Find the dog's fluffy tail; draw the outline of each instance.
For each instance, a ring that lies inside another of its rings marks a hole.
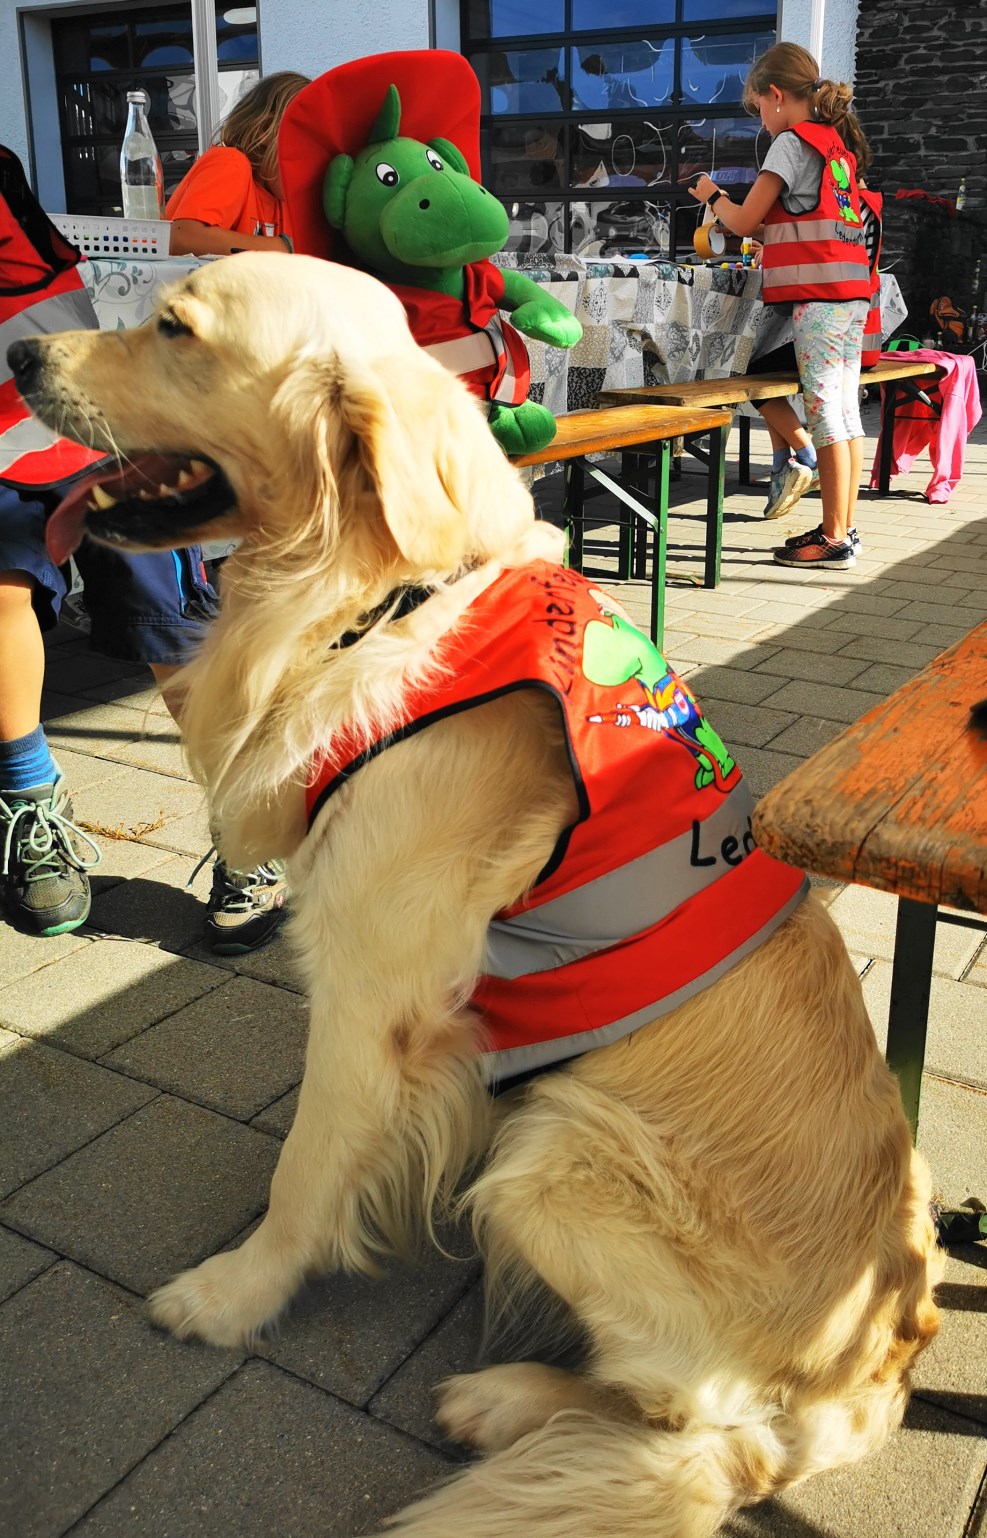
[[[580,1411],[564,1411],[508,1448],[489,1457],[390,1520],[387,1532],[400,1538],[626,1538],[710,1538],[738,1507],[768,1495],[776,1486],[776,1471],[786,1462],[785,1451],[772,1429],[764,1423],[731,1427],[691,1427],[675,1432],[607,1420]]]

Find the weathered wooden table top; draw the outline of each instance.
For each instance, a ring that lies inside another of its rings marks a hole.
[[[987,697],[987,621],[933,661],[921,673],[776,785],[757,806],[753,826],[758,845],[771,855],[809,871],[867,885],[915,900],[987,913],[987,737],[970,724],[970,707]]]

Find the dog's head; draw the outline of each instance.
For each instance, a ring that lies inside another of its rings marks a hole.
[[[117,463],[78,482],[49,523],[49,547],[63,561],[86,533],[104,542],[139,549],[176,548],[205,539],[237,538],[264,546],[311,544],[330,555],[343,535],[358,562],[416,577],[455,570],[463,561],[508,547],[532,518],[530,500],[493,439],[481,409],[458,380],[420,350],[411,337],[402,305],[381,283],[347,267],[298,256],[246,253],[204,266],[164,296],[152,320],[134,331],[65,333],[16,342],[7,354],[19,388],[35,413],[52,429],[117,456]]]

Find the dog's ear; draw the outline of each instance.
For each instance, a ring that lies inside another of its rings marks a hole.
[[[451,571],[460,565],[471,543],[470,514],[477,499],[477,483],[493,444],[486,423],[458,379],[412,351],[403,351],[391,360],[377,361],[345,379],[341,399],[345,420],[358,441],[364,465],[377,491],[383,519],[395,544],[410,566],[421,572]]]

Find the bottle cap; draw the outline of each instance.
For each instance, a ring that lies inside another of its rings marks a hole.
[[[127,99],[128,103],[137,103],[146,107],[149,105],[149,98],[147,92],[142,89],[127,91]]]

